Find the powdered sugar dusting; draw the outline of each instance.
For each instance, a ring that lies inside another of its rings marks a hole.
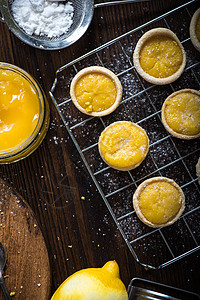
[[[32,35],[46,36],[49,38],[57,37],[67,32],[71,26],[73,22],[74,9],[71,2],[67,2],[66,4],[50,2],[45,0],[44,7],[40,6],[41,9],[39,11],[32,6],[30,1],[26,0],[27,1],[21,0],[14,0],[12,6],[12,10],[13,16],[15,20],[18,24],[27,34]]]

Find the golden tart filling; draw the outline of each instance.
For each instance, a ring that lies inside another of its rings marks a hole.
[[[75,95],[79,104],[88,112],[93,112],[91,111],[98,112],[103,111],[111,107],[114,103],[116,98],[117,92],[116,86],[115,85],[113,81],[107,76],[103,74],[94,72],[94,73],[87,74],[81,77],[78,81],[75,87]]]
[[[199,51],[200,51],[200,7],[194,14],[191,20],[190,25],[190,35],[191,41],[195,48]]]
[[[186,60],[185,52],[180,42],[175,34],[171,31],[167,29],[163,28],[155,28],[145,33],[138,42],[135,49],[134,54],[134,64],[139,74],[145,79],[150,82],[157,84],[166,84],[171,82],[175,80],[180,76],[184,69]]]
[[[108,69],[101,67],[89,67],[84,69],[77,74],[72,81],[71,85],[70,90],[71,97],[73,102],[80,111],[87,114],[97,116],[101,116],[106,115],[112,112],[119,104],[121,100],[122,94],[122,87],[120,82],[116,75]]]
[[[124,171],[133,169],[140,165],[146,156],[149,148],[149,140],[145,130],[136,124],[129,121],[119,121],[113,123],[106,128],[101,134],[99,140],[99,151],[101,156],[106,163],[112,167],[116,169]]]
[[[155,224],[162,224],[167,222],[173,218],[176,215],[180,208],[181,204],[179,200],[180,199],[179,192],[174,186],[167,182],[161,181],[154,183],[156,182],[150,184],[146,187],[144,189],[141,193],[139,199],[139,203],[140,209],[143,215],[151,222]]]
[[[158,227],[171,225],[173,223],[179,218],[182,213],[184,209],[185,198],[183,193],[180,187],[172,180],[168,178],[164,177],[154,177],[156,178],[149,179],[142,183],[137,189],[134,195],[133,200],[133,204],[136,212],[139,218],[147,225],[151,227]]]
[[[140,64],[144,71],[150,75],[157,78],[164,78],[170,76],[176,72],[180,67],[182,63],[183,59],[182,51],[176,41],[169,37],[165,36],[154,36],[146,41],[143,46],[140,52]]]
[[[171,134],[179,138],[192,139],[200,136],[200,92],[193,90],[189,89],[185,89],[176,92],[170,95],[165,101],[162,108],[162,120],[165,127]]]

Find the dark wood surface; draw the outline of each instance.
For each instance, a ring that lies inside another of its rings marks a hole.
[[[1,206],[0,225],[1,223],[0,239],[7,253],[7,260],[6,267],[4,270],[4,278],[8,291],[15,293],[15,299],[48,299],[51,289],[51,273],[50,266],[46,244],[44,238],[34,214],[29,206],[11,187],[6,184],[4,180],[0,180],[1,200]],[[4,299],[2,290],[0,290],[0,299]]]
[[[146,270],[135,261],[126,244],[118,231],[114,222],[96,189],[70,137],[65,129],[48,93],[54,79],[55,72],[59,67],[89,51],[151,19],[185,2],[180,0],[174,1],[154,0],[148,3],[138,3],[95,9],[92,22],[86,34],[75,44],[65,49],[54,51],[46,51],[33,48],[23,43],[10,32],[6,24],[0,23],[0,60],[23,68],[36,78],[43,88],[47,95],[51,109],[51,122],[46,138],[38,149],[30,156],[24,160],[13,164],[0,166],[0,177],[11,185],[28,203],[34,212],[45,239],[50,259],[52,279],[51,295],[65,278],[80,269],[88,267],[99,267],[109,260],[115,259],[119,265],[121,277],[127,287],[132,278],[139,277],[200,293],[200,286],[199,282],[200,274],[200,256],[198,251],[161,270]],[[80,200],[83,195],[86,200]]]

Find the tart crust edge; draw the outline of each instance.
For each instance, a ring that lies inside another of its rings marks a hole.
[[[196,165],[196,174],[198,178],[198,182],[200,185],[200,156]]]
[[[196,33],[196,25],[197,21],[200,16],[200,7],[199,10],[198,8],[192,17],[190,24],[189,30],[190,34],[191,41],[194,47],[200,52],[200,42],[197,38]]]
[[[143,34],[141,38],[139,39],[137,43],[134,51],[133,58],[134,65],[136,69],[140,76],[144,78],[147,81],[153,84],[160,85],[164,85],[173,82],[179,78],[183,72],[186,64],[186,56],[185,51],[180,41],[174,32],[166,28],[155,28],[150,30]],[[140,59],[140,52],[142,47],[146,41],[154,35],[165,35],[169,37],[170,37],[176,41],[180,48],[183,56],[183,60],[181,65],[179,69],[173,74],[170,76],[163,78],[157,78],[150,75],[143,70],[140,64],[139,57]]]

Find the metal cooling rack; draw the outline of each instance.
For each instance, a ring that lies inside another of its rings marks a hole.
[[[200,155],[200,139],[189,141],[179,140],[168,134],[161,123],[160,112],[162,104],[168,95],[174,91],[184,88],[200,89],[200,56],[191,43],[188,31],[191,18],[198,6],[197,2],[192,0],[128,32],[63,66],[57,70],[55,80],[49,93],[64,124],[75,145],[99,192],[123,237],[137,262],[147,268],[155,269],[164,267],[200,249],[200,233],[199,229],[200,217],[200,191],[195,170],[195,166]],[[165,86],[155,86],[144,81],[136,72],[132,60],[134,48],[140,36],[145,32],[153,27],[167,27],[177,34],[186,51],[187,61],[186,69],[180,78],[172,84]],[[181,218],[171,226],[159,229],[152,229],[144,225],[137,217],[132,206],[132,197],[135,190],[142,181],[152,176],[165,176],[174,179],[182,188],[186,197],[186,209]],[[92,65],[99,65],[108,68],[118,75],[123,87],[123,98],[117,110],[110,115],[100,118],[91,117],[83,114],[77,110],[70,99],[69,90],[70,82],[77,72],[83,68]],[[120,172],[109,167],[101,160],[97,146],[99,136],[103,129],[111,123],[119,120],[130,120],[141,125],[146,130],[150,140],[150,150],[144,162],[137,169],[127,172]]]

